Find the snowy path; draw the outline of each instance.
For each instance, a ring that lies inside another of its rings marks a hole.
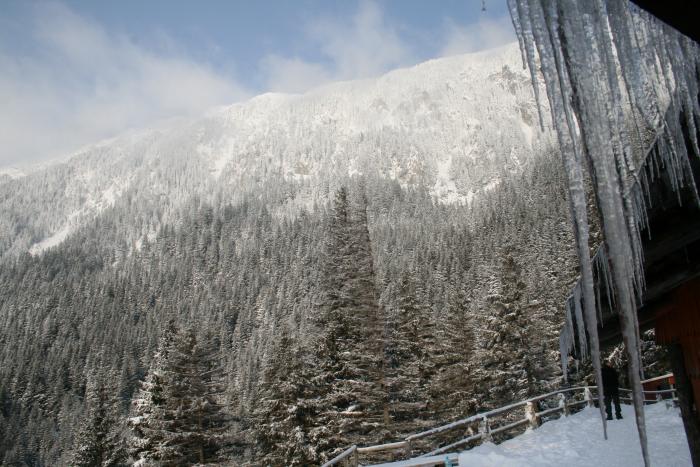
[[[479,446],[460,455],[459,467],[543,467],[547,466],[592,467],[614,466],[619,467],[643,466],[632,406],[622,405],[624,420],[608,422],[609,440],[603,441],[601,424],[598,410],[588,408],[576,415],[544,423],[541,427],[498,445],[491,443]],[[690,455],[678,409],[667,409],[665,403],[645,406],[651,463],[655,467],[680,467],[691,466]]]

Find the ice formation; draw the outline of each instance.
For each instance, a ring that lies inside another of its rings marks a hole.
[[[537,98],[541,78],[544,82],[555,130],[560,144],[569,185],[570,201],[581,271],[581,280],[569,302],[567,322],[562,335],[563,363],[574,343],[571,313],[585,321],[587,335],[578,329],[579,352],[592,358],[597,384],[601,387],[600,356],[597,330],[596,301],[601,302],[601,284],[620,316],[623,337],[628,351],[630,374],[638,433],[645,465],[649,465],[643,406],[636,309],[641,303],[644,291],[643,256],[640,233],[647,225],[646,209],[649,183],[659,175],[659,167],[664,166],[671,186],[675,191],[687,186],[696,191],[689,163],[683,128],[687,128],[692,152],[698,154],[696,119],[700,119],[698,100],[698,76],[700,69],[700,52],[697,44],[626,0],[507,0],[524,61],[530,71]],[[591,259],[588,248],[589,234],[585,186],[589,178],[594,192],[605,241],[603,248]],[[597,271],[598,287],[594,281],[594,267]]]

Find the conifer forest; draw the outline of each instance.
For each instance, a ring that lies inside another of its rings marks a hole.
[[[557,352],[561,305],[576,274],[563,183],[556,158],[544,155],[522,174],[508,178],[471,207],[440,205],[421,187],[405,189],[395,182],[370,178],[347,179],[327,204],[289,219],[273,215],[269,206],[284,202],[284,190],[265,189],[266,198],[214,205],[195,199],[187,204],[180,223],[165,226],[138,251],[127,252],[102,239],[116,234],[124,216],[115,209],[41,256],[22,255],[4,260],[0,275],[2,291],[2,364],[0,389],[3,464],[10,465],[123,465],[130,457],[165,461],[186,451],[185,464],[215,462],[225,458],[260,465],[313,465],[341,446],[391,437],[544,390],[560,380]],[[158,437],[199,419],[205,420],[201,434],[176,441],[174,450],[158,451]]]

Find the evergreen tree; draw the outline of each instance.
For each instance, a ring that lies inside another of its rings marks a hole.
[[[165,442],[165,438],[161,431],[160,418],[166,402],[164,368],[166,359],[174,338],[177,331],[173,323],[169,322],[163,331],[160,341],[158,351],[155,355],[148,373],[139,390],[132,400],[133,416],[128,419],[128,424],[132,434],[129,440],[129,453],[132,458],[145,465],[159,459],[158,449],[160,444]]]
[[[319,396],[321,408],[315,422],[316,428],[310,431],[312,438],[322,441],[319,450],[328,452],[350,444],[358,444],[385,435],[388,418],[384,372],[383,346],[380,311],[377,299],[371,244],[367,225],[366,200],[362,196],[357,207],[352,210],[346,190],[343,186],[336,194],[332,214],[328,224],[322,262],[322,285],[319,324],[322,334],[317,346],[317,357],[319,364],[318,387],[324,390]]]
[[[139,396],[135,401],[135,414],[130,423],[134,432],[132,443],[132,452],[141,464],[184,465],[212,463],[221,461],[220,451],[225,443],[228,419],[219,400],[224,391],[220,382],[221,370],[219,364],[218,350],[209,339],[198,338],[192,329],[178,329],[170,325],[161,343],[160,351]]]
[[[435,365],[433,353],[435,349],[433,325],[430,316],[430,310],[421,303],[422,289],[415,278],[415,271],[404,271],[399,282],[395,304],[389,312],[387,320],[387,342],[386,346],[387,364],[387,382],[389,402],[389,410],[392,420],[393,431],[401,433],[409,432],[416,427],[416,422],[428,416],[430,382],[434,372]]]
[[[285,330],[277,342],[263,374],[259,401],[253,415],[256,449],[262,456],[257,460],[265,465],[306,466],[315,462],[317,456],[314,445],[310,441],[308,432],[315,413],[316,404],[311,397],[314,393],[311,388],[314,363],[308,357],[311,353],[297,345]]]
[[[93,372],[89,378],[86,397],[87,414],[75,439],[71,465],[75,467],[114,467],[126,465],[126,453],[121,436],[118,420],[118,401],[116,397],[104,383],[100,377],[97,381]]]
[[[474,368],[480,366],[480,362],[474,358],[474,341],[475,335],[472,322],[471,303],[465,292],[457,289],[449,298],[445,312],[436,328],[436,343],[432,361],[435,368],[435,375],[431,382],[431,407],[438,421],[467,416],[473,414],[476,408],[475,387],[481,383],[474,374]]]
[[[534,384],[532,364],[529,359],[530,343],[529,335],[530,323],[524,312],[522,303],[524,284],[521,278],[521,268],[514,259],[512,249],[506,249],[503,253],[497,292],[486,297],[487,312],[482,315],[483,326],[480,330],[481,335],[478,359],[481,365],[475,376],[479,380],[480,400],[488,407],[497,407],[525,397],[531,392]]]

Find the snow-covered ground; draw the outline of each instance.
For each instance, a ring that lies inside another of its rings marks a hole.
[[[482,445],[460,454],[458,465],[472,467],[538,467],[549,466],[588,467],[597,466],[634,467],[643,465],[632,406],[623,405],[623,420],[615,420],[608,423],[608,441],[603,440],[601,423],[598,410],[588,408],[578,414],[545,423],[537,429],[497,445],[490,443]],[[652,467],[678,467],[691,466],[690,455],[681,418],[678,409],[666,407],[665,402],[645,407]]]

